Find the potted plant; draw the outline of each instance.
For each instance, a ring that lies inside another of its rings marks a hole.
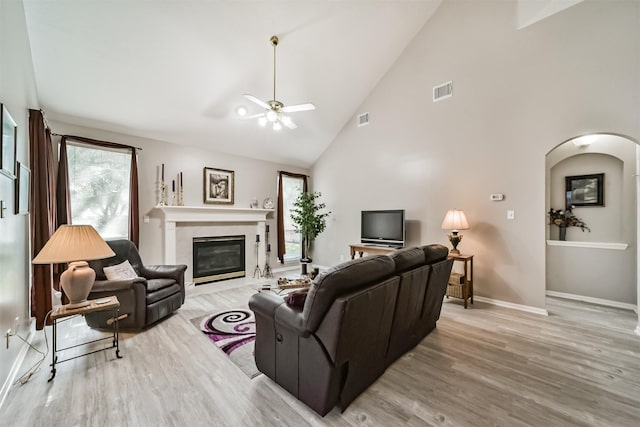
[[[303,192],[298,197],[294,203],[290,215],[292,221],[293,221],[296,232],[299,232],[303,239],[303,249],[301,262],[311,262],[310,247],[312,242],[326,227],[326,219],[331,212],[320,212],[327,206],[323,203],[318,203],[318,199],[322,196],[320,192]]]
[[[573,205],[563,210],[556,210],[552,208],[550,210],[547,214],[549,217],[549,224],[559,226],[559,240],[563,241],[566,240],[566,228],[572,226],[579,227],[583,232],[586,230],[590,232],[589,228],[583,220],[575,216],[572,211]]]

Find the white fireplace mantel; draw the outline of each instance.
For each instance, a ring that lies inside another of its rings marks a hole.
[[[270,209],[259,209],[220,207],[197,206],[164,206],[153,208],[150,212],[150,216],[157,217],[161,219],[164,236],[164,264],[176,264],[176,228],[181,223],[210,223],[233,224],[256,224],[256,234],[260,236],[261,242],[265,242],[265,226],[268,214],[274,211]],[[265,264],[264,251],[260,251],[258,261],[259,265]]]

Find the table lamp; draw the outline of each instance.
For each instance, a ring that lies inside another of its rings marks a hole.
[[[464,230],[469,229],[469,225],[463,210],[454,209],[448,211],[442,224],[442,229],[451,230],[451,232],[448,236],[453,248],[450,252],[453,254],[461,254],[457,247],[463,236],[459,234],[459,230]]]
[[[91,303],[87,300],[95,279],[95,271],[89,267],[86,261],[107,258],[116,255],[91,225],[62,225],[56,231],[32,262],[36,264],[50,264],[69,263],[68,269],[63,272],[60,278],[60,283],[70,302],[67,308],[77,308],[86,306]]]

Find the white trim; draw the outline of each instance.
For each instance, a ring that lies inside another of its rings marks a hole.
[[[163,263],[171,265],[176,264],[177,252],[177,228],[183,224],[198,222],[210,224],[256,224],[256,234],[261,236],[260,242],[265,242],[265,231],[267,216],[275,210],[269,209],[235,208],[223,207],[195,206],[158,206],[151,209],[150,216],[159,217],[162,223],[164,248],[164,256]],[[264,265],[266,261],[266,255],[264,251],[258,251],[257,265]]]
[[[548,312],[546,309],[518,304],[479,296],[473,296],[474,300],[494,305],[527,312],[539,315],[548,316]]]
[[[548,246],[558,246],[569,247],[590,248],[603,249],[620,250],[626,250],[629,245],[625,243],[596,242],[569,241],[547,240],[546,242]]]
[[[637,313],[637,308],[634,304],[620,302],[616,301],[597,298],[586,296],[547,290],[546,293],[547,296],[562,298],[566,299],[579,301],[601,305],[611,307],[624,309],[633,311]]]
[[[29,334],[26,339],[28,344],[20,340],[20,343],[22,343],[22,347],[19,352],[12,366],[8,376],[5,382],[0,390],[0,409],[1,411],[4,402],[9,393],[9,392],[22,365],[23,364],[29,349],[29,344],[31,344],[35,336],[35,332],[30,328]]]

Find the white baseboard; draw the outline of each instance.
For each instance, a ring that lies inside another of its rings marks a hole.
[[[494,305],[527,312],[539,315],[548,316],[548,311],[545,309],[508,302],[474,295],[474,300]]]
[[[17,356],[5,381],[0,390],[0,413],[4,403],[25,359],[29,349],[29,345],[21,340],[15,338],[13,342],[19,341],[22,346]],[[31,344],[35,336],[35,330],[29,324],[29,334],[25,340],[30,344]]]
[[[547,290],[546,293],[547,296],[555,297],[579,301],[591,303],[611,307],[625,309],[633,311],[637,313],[637,306],[632,304],[597,298],[573,294],[559,292],[555,291]]]

